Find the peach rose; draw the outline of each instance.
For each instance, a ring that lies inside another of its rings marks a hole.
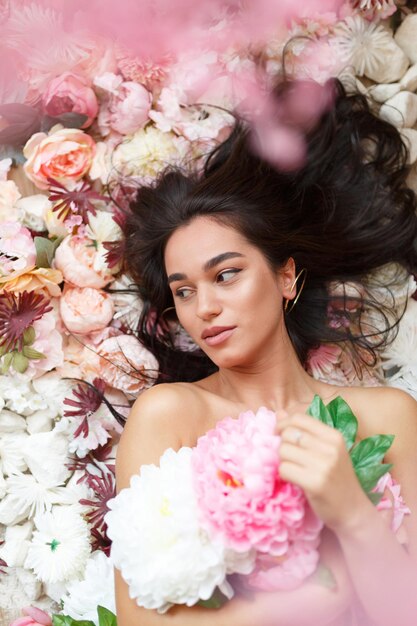
[[[78,287],[91,287],[97,289],[102,288],[110,282],[113,277],[110,270],[106,271],[102,267],[101,261],[92,240],[86,237],[74,237],[69,234],[61,243],[58,247],[55,253],[54,261],[56,268],[61,271],[66,281]]]
[[[137,394],[154,384],[158,375],[159,366],[156,359],[134,336],[124,334],[106,339],[96,347],[97,353],[87,349],[85,355],[87,362],[85,364],[90,370],[94,370],[107,384],[128,394]]]
[[[0,293],[4,291],[17,293],[25,291],[29,292],[34,291],[42,292],[47,296],[60,297],[61,293],[60,284],[63,280],[62,273],[58,270],[47,268],[36,268],[23,273],[15,274],[12,278],[8,277],[0,277]]]
[[[45,112],[52,117],[57,117],[66,113],[76,113],[87,116],[87,119],[80,128],[86,128],[91,125],[98,112],[99,107],[95,93],[85,78],[70,72],[65,72],[60,76],[53,79],[49,84],[42,98],[43,107]]]
[[[63,322],[69,331],[79,334],[85,334],[105,328],[110,322],[113,316],[114,310],[113,301],[111,296],[100,290],[89,288],[71,288],[66,290],[60,300],[60,311]]]
[[[45,133],[35,133],[28,141],[22,151],[27,160],[23,167],[27,177],[40,189],[48,189],[48,177],[66,185],[72,183],[82,178],[89,170],[96,150],[94,140],[82,130],[54,127],[49,135]]]

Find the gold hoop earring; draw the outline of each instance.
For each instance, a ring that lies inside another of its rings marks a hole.
[[[285,314],[289,314],[292,311],[301,295],[303,289],[306,281],[307,273],[306,268],[302,268],[295,278],[293,283],[291,286],[290,291],[292,292],[301,276],[304,275],[300,288],[296,296],[293,300],[291,307],[288,309],[289,304],[290,300],[286,299],[284,306],[284,310]]]

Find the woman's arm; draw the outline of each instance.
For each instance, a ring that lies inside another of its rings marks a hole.
[[[375,416],[368,425],[369,433],[395,433],[394,443],[386,459],[394,464],[392,473],[401,485],[404,498],[411,511],[411,516],[405,522],[408,538],[408,550],[401,546],[385,520],[362,491],[355,475],[342,438],[338,432],[307,416],[299,415],[283,419],[279,427],[285,443],[281,447],[281,474],[304,489],[315,511],[338,537],[355,590],[368,616],[379,626],[391,626],[396,623],[405,626],[415,626],[417,611],[417,404],[410,396],[398,390],[382,389],[369,394],[364,413]],[[294,445],[294,429],[300,432],[296,437],[300,445]]]
[[[220,609],[208,609],[197,606],[192,607],[174,606],[167,613],[160,615],[154,610],[149,610],[138,606],[135,601],[129,597],[127,586],[119,572],[115,569],[115,582],[118,626],[270,626],[332,626],[341,626],[345,623],[343,617],[349,609],[351,601],[351,586],[346,570],[342,565],[341,555],[334,538],[329,533],[323,543],[322,556],[337,580],[337,588],[332,590],[316,582],[308,582],[298,589],[290,592],[260,592],[250,598],[237,597],[228,602]]]
[[[336,591],[329,589],[315,582],[308,582],[299,589],[291,592],[259,593],[249,599],[239,597],[232,600],[218,610],[193,607],[174,606],[165,615],[159,615],[156,611],[141,608],[129,596],[127,585],[117,570],[115,577],[118,626],[196,626],[252,626],[256,625],[269,626],[324,626],[330,623],[348,608],[350,600],[350,584],[335,538],[329,533],[322,543],[323,557],[336,577],[338,584]],[[182,445],[181,426],[187,433],[187,416],[197,415],[201,408],[195,405],[196,400],[174,385],[163,385],[153,388],[140,396],[132,410],[118,447],[116,469],[117,486],[119,490],[129,485],[131,475],[138,473],[142,464],[153,463],[157,464],[162,453],[169,447],[177,449]]]

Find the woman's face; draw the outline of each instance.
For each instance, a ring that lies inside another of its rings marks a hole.
[[[283,298],[290,296],[290,287],[294,278],[294,265],[291,259],[282,269],[274,272],[260,250],[247,241],[238,231],[206,217],[197,217],[190,224],[176,230],[168,241],[165,252],[165,266],[179,321],[192,338],[218,367],[235,368],[253,366],[264,361],[279,347],[285,328],[283,321]]]

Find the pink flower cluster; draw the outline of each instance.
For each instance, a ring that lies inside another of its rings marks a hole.
[[[193,454],[193,464],[195,487],[203,526],[215,540],[220,540],[233,550],[241,553],[254,548],[258,553],[257,567],[249,579],[249,585],[256,588],[271,589],[294,588],[315,570],[318,560],[318,547],[322,523],[312,511],[302,490],[298,487],[281,479],[279,473],[279,455],[280,437],[274,434],[276,422],[276,414],[262,406],[255,415],[252,411],[242,413],[237,419],[227,417],[199,439]]]

